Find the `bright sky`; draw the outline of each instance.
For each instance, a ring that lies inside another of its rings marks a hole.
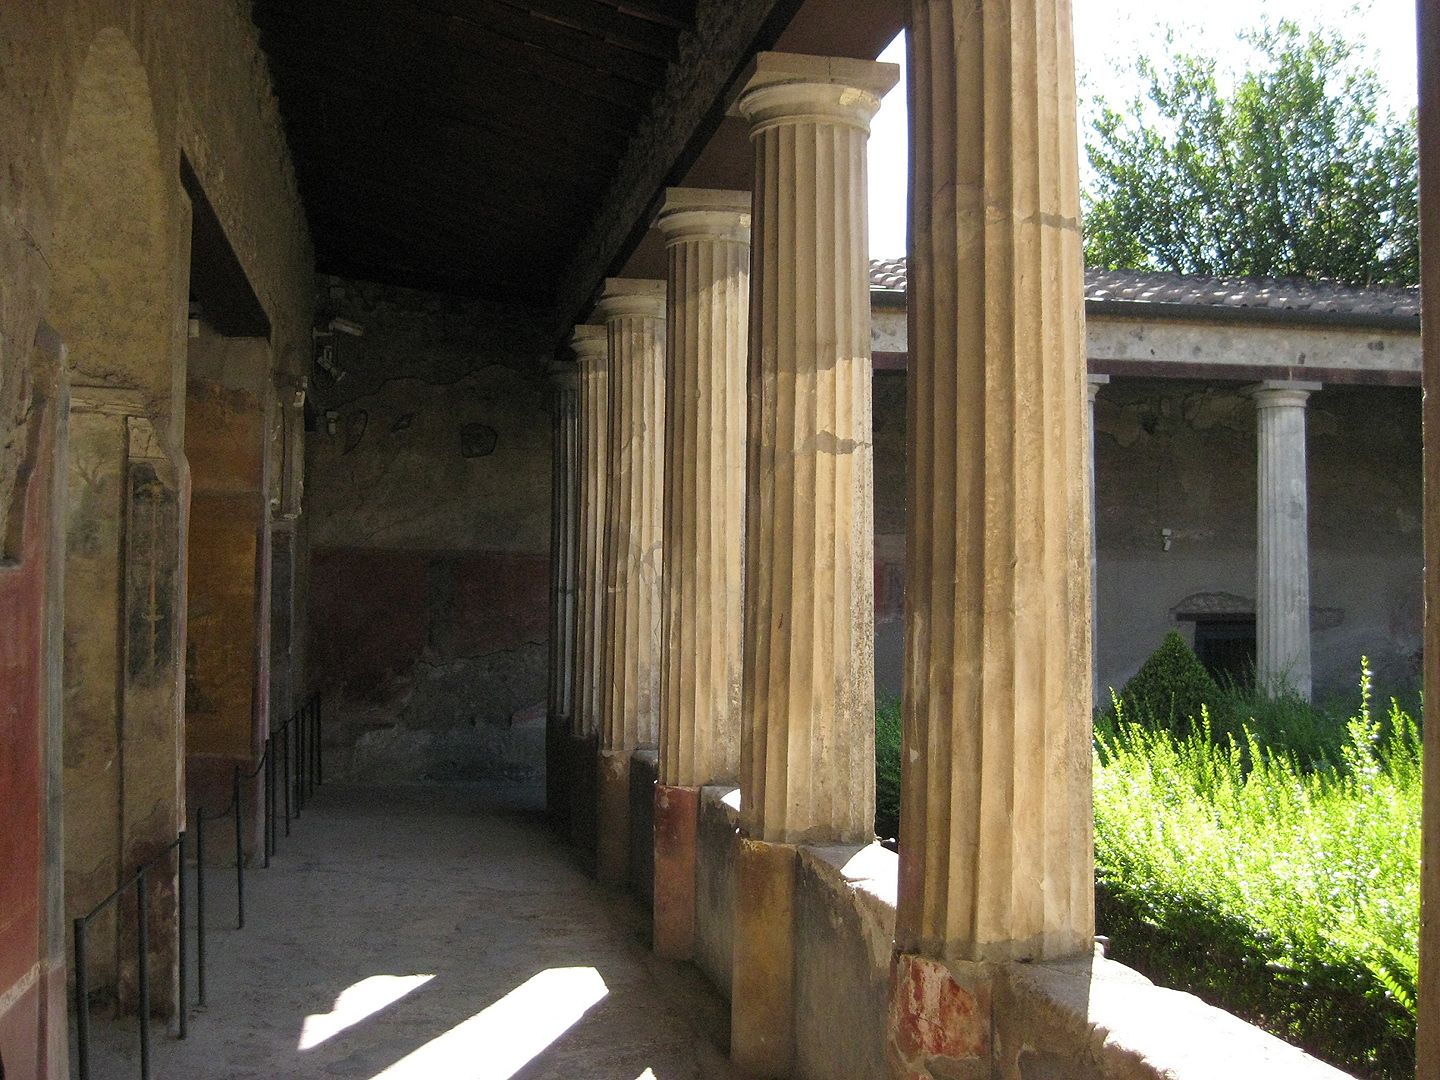
[[[1142,54],[1158,58],[1164,46],[1166,25],[1174,30],[1177,47],[1190,52],[1214,52],[1224,69],[1234,70],[1245,65],[1250,51],[1235,38],[1239,31],[1259,26],[1261,19],[1291,19],[1307,29],[1323,25],[1337,30],[1354,45],[1363,48],[1385,86],[1390,107],[1400,113],[1414,107],[1416,98],[1415,0],[1221,0],[1206,0],[1204,20],[1157,13],[1156,0],[1073,0],[1076,60],[1082,107],[1096,93],[1115,104],[1130,100],[1140,88],[1134,73],[1134,58]],[[870,210],[870,251],[873,258],[894,258],[905,254],[907,145],[904,73],[873,122],[869,154]],[[904,64],[903,34],[879,58]]]

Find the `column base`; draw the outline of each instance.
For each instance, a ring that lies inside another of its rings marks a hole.
[[[950,965],[916,954],[898,954],[892,961],[891,993],[887,1043],[893,1075],[915,1080],[948,1080],[952,1077],[983,1077],[991,1075],[992,977],[988,966],[969,962],[958,967],[974,976],[958,980]]]
[[[630,789],[629,778],[631,750],[602,750],[598,752],[597,774],[598,785],[597,812],[596,875],[599,881],[609,886],[624,887],[629,879],[629,819]]]
[[[693,959],[695,935],[695,870],[699,793],[699,788],[657,785],[655,791],[653,950],[657,955],[670,960],[685,961]]]
[[[567,791],[566,803],[568,839],[577,852],[582,869],[593,877],[595,871],[595,859],[597,844],[597,763],[598,745],[595,736],[579,737],[573,735],[567,737],[565,761]]]
[[[794,845],[774,844],[738,837],[735,866],[734,964],[732,989],[731,1056],[737,1068],[767,1080],[780,1080],[791,1075],[794,1053],[794,899],[798,853]]]

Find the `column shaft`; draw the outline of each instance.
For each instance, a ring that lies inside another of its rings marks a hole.
[[[1088,953],[1093,933],[1093,853],[1090,798],[1091,602],[1083,289],[1070,5],[1064,0],[1015,5],[958,0],[914,0],[910,28],[911,221],[910,225],[906,666],[897,947],[940,960],[1038,959]]]
[[[627,879],[629,856],[629,760],[634,748],[655,743],[658,734],[661,624],[665,327],[665,282],[609,278],[598,309],[607,323],[610,362],[609,465],[605,546],[606,592],[601,646],[602,654],[597,871],[602,881],[617,885]]]
[[[741,767],[742,827],[752,840],[771,842],[869,842],[873,837],[874,763],[873,611],[873,482],[866,156],[869,120],[898,74],[893,65],[763,53],[736,109],[750,121],[755,170],[749,369],[746,577]]]
[[[662,701],[660,716],[660,783],[693,787],[738,775],[742,657],[741,647],[745,520],[746,359],[749,297],[750,193],[672,190],[656,226],[667,235],[668,252],[664,566]]]
[[[596,848],[596,745],[600,723],[603,617],[605,588],[604,545],[606,522],[609,410],[609,336],[605,326],[575,326],[571,343],[579,363],[578,442],[579,464],[578,520],[578,565],[575,643],[570,737],[564,765],[570,838],[587,866]]]
[[[549,667],[546,756],[547,814],[558,827],[568,821],[566,761],[569,748],[576,659],[576,591],[579,535],[578,374],[574,363],[556,362],[551,364],[552,390],[552,505],[551,509]]]
[[[746,359],[749,294],[749,236],[751,197],[748,192],[671,189],[655,225],[666,237],[668,254],[664,568],[659,774],[655,798],[654,948],[658,955],[687,960],[693,953],[695,917],[695,849],[700,785],[739,775],[746,415]]]
[[[1321,389],[1318,383],[1266,381],[1252,391],[1257,411],[1258,451],[1257,582],[1256,613],[1257,650],[1256,679],[1260,687],[1268,692],[1292,691],[1308,699],[1311,692],[1310,613],[1308,558],[1308,505],[1306,451],[1306,402],[1310,393]]]
[[[1432,3],[1418,2],[1420,230],[1422,257],[1421,263],[1423,380],[1424,470],[1425,620],[1423,658],[1424,695],[1427,701],[1440,701],[1440,559],[1433,554],[1440,551],[1440,260],[1433,254],[1440,251],[1440,7]],[[1417,1077],[1440,1076],[1440,724],[1431,723],[1424,728],[1420,930],[1417,999]]]
[[[788,1076],[794,1053],[794,932],[795,844],[805,842],[869,843],[874,839],[874,535],[866,147],[870,120],[899,73],[893,65],[762,52],[757,58],[735,110],[750,122],[754,158],[753,237],[748,384],[745,593],[740,777],[742,833],[737,850],[732,1054],[739,1067],[760,1076]]]
[[[603,560],[606,519],[609,397],[608,376],[608,331],[603,326],[577,326],[572,341],[580,367],[578,432],[579,451],[579,519],[576,636],[571,734],[582,739],[596,734],[600,724],[600,651],[605,573]]]

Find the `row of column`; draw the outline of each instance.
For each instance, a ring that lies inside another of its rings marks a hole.
[[[700,784],[739,777],[742,820],[736,855],[732,1056],[756,1075],[786,1076],[793,1046],[793,905],[798,844],[873,841],[873,484],[865,148],[869,122],[899,72],[891,64],[767,53],[755,58],[734,108],[752,126],[753,193],[671,191],[658,223],[670,247],[667,282],[608,281],[596,313],[606,324],[603,350],[593,327],[578,327],[579,556],[572,732],[598,738],[598,871],[608,881],[625,876],[630,751],[648,741],[660,749],[656,808],[656,949],[685,956],[693,944],[695,808]],[[895,1009],[923,1022],[938,978],[975,982],[955,965],[1088,953],[1093,933],[1090,810],[1090,594],[1083,312],[1073,74],[1065,0],[1026,5],[915,0],[910,36],[912,174],[908,433],[906,671]],[[897,1035],[896,1062],[923,1076],[935,1046],[912,1046]],[[898,1032],[944,1028],[922,1022],[895,1025]]]

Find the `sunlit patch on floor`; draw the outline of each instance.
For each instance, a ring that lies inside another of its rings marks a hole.
[[[609,992],[595,967],[554,968],[543,971],[489,1007],[422,1046],[376,1076],[374,1080],[507,1080],[556,1040]]]
[[[363,979],[341,992],[336,999],[332,1011],[327,1014],[312,1014],[305,1018],[298,1046],[301,1051],[310,1049],[394,1003],[433,978],[430,974],[404,976],[378,975]]]

